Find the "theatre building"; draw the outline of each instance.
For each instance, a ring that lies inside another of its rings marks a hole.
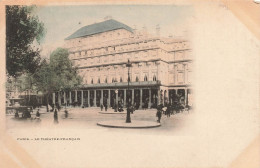
[[[60,94],[54,94],[53,101],[58,102],[62,104],[67,103],[71,104],[77,102],[78,106],[94,107],[106,104],[113,107],[116,102],[126,106],[128,102],[135,105],[138,108],[154,108],[160,103],[165,104],[167,101],[171,103],[177,99],[186,104],[191,100],[191,86],[192,64],[191,50],[189,41],[183,38],[165,37],[160,37],[160,26],[155,26],[156,34],[152,35],[147,32],[146,27],[138,31],[124,24],[112,19],[101,22],[92,24],[81,28],[65,39],[65,46],[69,51],[69,57],[78,68],[79,72],[83,79],[83,84],[80,89]],[[129,91],[128,88],[128,70],[127,63],[129,59],[131,66],[129,69]]]

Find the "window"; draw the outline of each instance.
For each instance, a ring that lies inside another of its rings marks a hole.
[[[93,84],[93,77],[91,80],[91,84]]]
[[[144,76],[144,81],[147,81],[147,75]]]
[[[107,77],[106,77],[104,82],[107,83]]]
[[[140,81],[139,80],[138,76],[136,76],[136,82]]]
[[[98,83],[100,83],[100,78],[98,78]]]
[[[120,78],[120,82],[123,82],[123,80],[121,76]]]
[[[180,72],[177,74],[177,79],[179,84],[183,84],[184,80],[184,73]]]
[[[157,79],[155,74],[153,77],[153,81],[156,81]]]

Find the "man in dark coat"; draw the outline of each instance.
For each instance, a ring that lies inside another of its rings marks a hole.
[[[101,111],[103,111],[103,104],[100,105]]]
[[[161,109],[158,108],[157,111],[156,115],[158,118],[157,122],[160,123],[161,117],[162,114]]]
[[[170,117],[171,109],[171,107],[169,103],[167,103],[166,106],[167,107],[166,112],[167,117]]]
[[[58,123],[58,118],[57,109],[55,107],[54,114],[54,123]]]

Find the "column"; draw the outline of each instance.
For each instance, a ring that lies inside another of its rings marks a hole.
[[[157,104],[160,105],[161,103],[160,99],[161,101],[161,96],[160,87],[158,90],[157,100]]]
[[[84,100],[83,94],[83,90],[81,90],[81,106],[83,106],[84,101],[83,98]]]
[[[162,93],[162,104],[165,105],[164,102],[165,104],[165,90],[163,90]]]
[[[126,98],[126,89],[124,89],[124,106],[125,108],[127,103],[125,102],[127,101]]]
[[[71,104],[72,103],[71,94],[71,90],[69,93],[69,103]]]
[[[107,104],[108,102],[108,107],[110,107],[110,89],[108,89],[108,101]]]
[[[96,90],[94,90],[94,107],[96,107]]]
[[[90,90],[88,90],[88,107],[90,107]]]
[[[116,102],[115,102],[118,106],[118,95],[119,89],[118,92],[116,94]]]
[[[188,97],[187,88],[185,88],[185,96],[184,94],[185,102],[185,107],[187,104],[187,99]]]
[[[53,94],[53,104],[55,104],[55,91]]]
[[[132,106],[134,103],[134,89],[132,89]]]
[[[138,108],[142,109],[142,89],[140,89],[140,107]]]
[[[169,102],[169,90],[167,88],[166,93],[166,100],[168,104]]]
[[[151,89],[149,89],[149,99],[148,108],[151,108],[151,100],[152,98],[151,93]]]
[[[61,105],[61,92],[60,91],[56,93],[58,93],[58,104]]]
[[[178,76],[177,71],[177,66],[178,65],[174,64],[174,84],[177,84],[177,74]]]
[[[75,102],[77,102],[77,90],[75,90]]]
[[[66,93],[64,90],[64,102],[65,106],[67,106]]]
[[[102,104],[103,106],[103,101],[104,103],[103,98],[103,90],[101,90],[101,99],[100,106]]]

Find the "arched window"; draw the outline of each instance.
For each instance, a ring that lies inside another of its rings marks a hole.
[[[144,76],[144,81],[147,81],[147,75]]]
[[[156,81],[157,79],[155,74],[153,77],[153,81]]]
[[[123,80],[121,76],[120,78],[120,82],[123,82]]]
[[[93,77],[91,80],[91,84],[93,84]]]
[[[136,76],[136,82],[140,81],[139,80],[138,76]]]

